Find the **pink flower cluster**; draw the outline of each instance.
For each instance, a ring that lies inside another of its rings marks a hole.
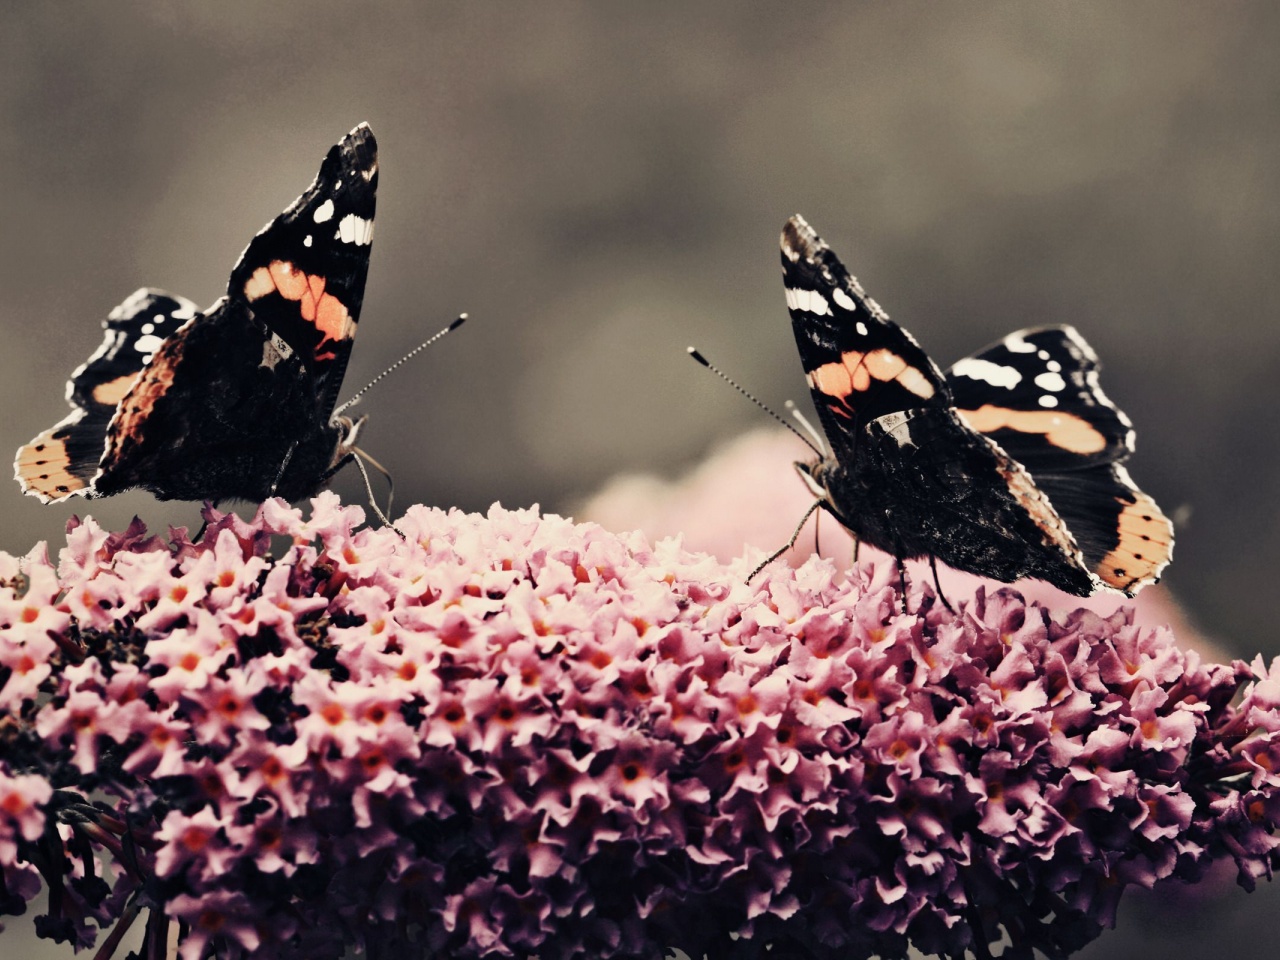
[[[1280,814],[1280,666],[1204,666],[1160,630],[1081,610],[1055,617],[1010,589],[978,593],[951,616],[924,585],[899,596],[892,566],[868,564],[841,583],[828,562],[773,567],[748,587],[749,558],[732,564],[529,510],[472,515],[414,506],[393,530],[358,529],[363,513],[327,494],[315,499],[310,521],[278,500],[265,503],[251,523],[215,512],[201,542],[73,524],[55,569],[42,548],[0,567],[0,912],[19,913],[42,877],[51,895],[41,934],[86,945],[109,927],[104,955],[144,911],[148,949],[158,949],[176,921],[185,957],[336,958],[355,945],[375,956],[657,957],[676,946],[695,956],[902,957],[908,949],[980,956],[1003,938],[1007,957],[1064,956],[1108,925],[1125,885],[1198,879],[1215,860],[1234,859],[1247,886],[1274,867]]]

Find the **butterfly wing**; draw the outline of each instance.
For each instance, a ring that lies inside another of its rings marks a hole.
[[[1108,399],[1099,386],[1097,356],[1079,333],[1069,326],[1022,330],[953,365],[947,377],[958,413],[967,424],[989,437],[1028,471],[1070,529],[1092,571],[1109,587],[1131,594],[1157,578],[1172,556],[1173,527],[1152,499],[1135,485],[1122,464],[1133,452],[1134,431],[1128,418]]]
[[[1011,455],[1034,472],[1040,468],[1052,473],[1078,470],[1099,464],[1123,461],[1133,452],[1132,422],[1104,395],[1098,384],[1097,356],[1079,333],[1069,326],[1021,330],[954,364],[947,374],[953,400],[967,422],[999,443]]]
[[[347,426],[329,421],[355,333],[367,273],[378,172],[375,138],[363,124],[330,149],[312,186],[250,242],[232,272],[227,295],[172,333],[140,323],[134,333],[147,351],[113,347],[113,337],[72,381],[74,414],[19,452],[18,476],[27,490],[50,500],[68,495],[105,496],[139,485],[163,499],[262,499],[275,492],[292,499],[316,491],[343,455]]]
[[[96,487],[102,495],[139,485],[166,499],[239,499],[258,501],[275,493],[293,500],[319,489],[341,453],[342,429],[328,421],[355,334],[367,274],[378,173],[376,140],[363,123],[330,149],[314,182],[300,197],[253,238],[232,270],[227,295],[162,347],[122,403],[108,430],[108,446]]]
[[[1039,578],[1077,596],[1091,596],[1101,585],[1088,568],[1069,528],[1028,472],[989,439],[965,425],[953,408],[926,407],[880,418],[869,425],[861,444],[856,472],[837,472],[829,488],[836,501],[855,511],[853,523],[870,534],[867,540],[899,557],[934,556],[953,567],[1008,582],[1027,577]]]
[[[351,351],[364,292],[372,240],[378,172],[376,140],[367,124],[361,124],[329,151],[312,186],[252,240],[231,273],[227,295],[232,302],[245,301],[255,319],[299,357],[312,382],[317,405],[326,418],[333,409]]]
[[[93,481],[106,448],[108,426],[122,398],[132,389],[140,373],[167,337],[194,318],[199,311],[193,302],[158,290],[141,288],[113,310],[103,322],[105,337],[99,349],[70,377],[66,396],[74,412],[18,450],[15,466],[15,477],[24,491],[46,503],[57,502],[76,494],[91,494]]]
[[[941,372],[909,334],[893,323],[801,216],[793,216],[783,229],[780,244],[786,297],[798,348],[818,413],[837,460],[851,460],[864,427],[873,420],[892,413],[926,406],[949,407],[948,387]]]

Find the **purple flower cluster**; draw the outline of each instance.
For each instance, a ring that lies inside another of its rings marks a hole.
[[[1008,589],[979,594],[951,616],[924,585],[900,598],[891,565],[868,566],[841,584],[826,561],[772,569],[748,587],[749,559],[732,564],[529,510],[472,515],[414,506],[393,530],[358,529],[363,512],[324,494],[310,517],[272,500],[249,522],[215,512],[201,542],[73,523],[55,568],[42,547],[0,566],[0,911],[18,914],[43,879],[51,895],[41,934],[86,945],[109,927],[104,955],[142,913],[150,951],[179,923],[183,957],[336,958],[354,944],[377,956],[660,957],[669,947],[717,957],[903,957],[908,945],[945,954],[1065,955],[1109,925],[1125,885],[1200,878],[1213,861],[1234,859],[1246,886],[1273,869],[1280,807],[1280,665],[1204,666],[1167,633],[1081,610],[1054,616]]]

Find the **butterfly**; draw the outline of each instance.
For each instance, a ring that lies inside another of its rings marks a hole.
[[[353,457],[363,421],[335,414],[335,403],[355,337],[369,264],[378,173],[376,138],[362,123],[329,150],[311,187],[252,239],[231,272],[226,295],[203,312],[187,299],[146,287],[135,292],[107,316],[103,343],[66,385],[71,414],[17,450],[15,476],[24,492],[51,504],[75,496],[98,498],[140,486],[162,499],[260,501],[274,494],[292,500],[314,494]]]
[[[1040,327],[1012,333],[943,373],[910,334],[894,323],[800,216],[788,221],[781,235],[781,257],[787,302],[799,353],[831,453],[796,466],[817,498],[809,513],[821,506],[858,538],[902,560],[922,557],[948,566],[1008,583],[1026,577],[1040,579],[1078,597],[1112,590],[1130,596],[1159,577],[1173,553],[1173,526],[1151,498],[1136,487],[1123,465],[1135,445],[1132,423],[1099,389],[1097,355],[1071,326]]]

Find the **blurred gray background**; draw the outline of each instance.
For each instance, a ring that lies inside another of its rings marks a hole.
[[[807,397],[780,291],[775,238],[787,215],[803,212],[886,309],[944,365],[1021,325],[1074,322],[1103,357],[1105,388],[1139,427],[1133,475],[1167,510],[1185,518],[1167,582],[1203,627],[1239,655],[1280,650],[1272,628],[1280,556],[1277,277],[1273,265],[1280,247],[1280,8],[1271,3],[875,4],[349,3],[345,2],[61,4],[5,3],[0,8],[0,291],[0,450],[12,450],[66,414],[62,383],[99,343],[101,317],[140,284],[159,285],[208,305],[246,241],[308,184],[328,146],[360,120],[370,121],[381,144],[380,202],[372,268],[346,395],[463,309],[474,321],[368,396],[365,446],[394,472],[402,505],[414,500],[481,510],[493,501],[566,510],[618,471],[679,472],[762,416],[682,355],[690,341],[772,404]],[[1161,898],[1125,908],[1121,933],[1094,946],[1090,956],[1133,955],[1142,936],[1168,957],[1221,955],[1269,927],[1267,892],[1251,898],[1226,890],[1218,913]],[[103,523],[198,524],[195,505],[158,503],[145,494],[45,507],[9,485],[0,548],[21,553],[88,507]],[[348,500],[362,497],[352,473],[336,485]]]

